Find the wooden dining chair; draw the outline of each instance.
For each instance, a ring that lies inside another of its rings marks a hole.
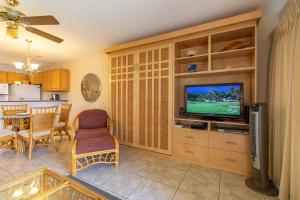
[[[53,127],[57,110],[57,106],[49,106],[47,107],[32,107],[30,111],[31,115],[30,116],[30,129],[28,130],[23,130],[18,132],[17,135],[17,139],[19,139],[25,143],[28,148],[29,153],[28,156],[29,160],[31,159],[32,151],[34,146],[49,145],[53,145],[57,151],[53,135]]]
[[[26,104],[21,104],[17,105],[1,105],[2,111],[3,120],[3,124],[6,130],[7,129],[12,130],[13,120],[16,118],[12,117],[20,113],[26,113],[28,110],[28,105]],[[18,124],[20,129],[25,129],[27,125],[28,128],[29,126],[29,120],[23,120],[25,121],[20,121],[22,122]]]
[[[62,104],[59,118],[58,123],[57,122],[54,126],[54,136],[60,136],[62,142],[62,139],[63,135],[67,135],[69,139],[69,141],[71,141],[71,137],[68,128],[69,117],[72,105],[73,104]]]
[[[16,139],[16,134],[17,130],[14,128],[14,124],[19,126],[17,127],[24,126],[24,124],[19,124],[19,122],[15,117],[16,114],[21,113],[27,112],[27,108],[28,108],[27,104],[23,104],[21,105],[1,105],[2,112],[3,124],[4,129],[0,130],[0,148],[15,148],[18,152],[18,147]]]

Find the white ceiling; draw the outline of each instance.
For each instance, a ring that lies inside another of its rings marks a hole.
[[[29,16],[50,14],[54,16],[59,20],[61,25],[57,26],[35,26],[35,27],[65,39],[64,43],[58,44],[39,37],[25,31],[21,31],[19,40],[13,40],[5,37],[5,25],[2,21],[0,25],[0,63],[4,63],[8,64],[16,60],[21,60],[26,57],[26,47],[25,38],[33,39],[32,50],[33,57],[37,63],[44,65],[50,65],[76,59],[82,56],[95,53],[105,47],[116,44],[182,28],[220,18],[234,15],[253,10],[262,7],[266,0],[213,0],[209,1],[205,0],[80,0],[20,0],[20,5],[16,8]],[[0,5],[6,5],[6,0],[0,0]]]

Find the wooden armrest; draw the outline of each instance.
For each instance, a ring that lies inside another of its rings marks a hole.
[[[72,124],[71,129],[73,140],[75,138],[77,130],[78,130],[77,124],[78,120],[78,116],[76,116]]]
[[[107,126],[109,130],[111,135],[113,135],[113,120],[109,118],[107,120]]]

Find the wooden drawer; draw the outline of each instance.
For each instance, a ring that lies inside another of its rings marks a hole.
[[[193,145],[174,142],[173,145],[173,155],[181,158],[189,160],[195,162],[200,163],[198,164],[208,165],[209,156],[208,153],[208,147],[204,147]]]
[[[209,161],[210,165],[217,168],[222,169],[226,171],[230,171],[239,173],[247,175],[250,174],[251,170],[251,166],[250,155],[248,154],[233,152],[223,150],[211,149],[210,147],[209,152]]]
[[[174,141],[182,143],[192,144],[208,147],[208,142],[209,136],[208,131],[199,130],[186,128],[173,128]]]
[[[227,150],[237,152],[249,154],[250,150],[250,146],[249,135],[236,134],[224,133],[215,132],[211,132],[209,138],[209,147],[213,147],[214,148]]]

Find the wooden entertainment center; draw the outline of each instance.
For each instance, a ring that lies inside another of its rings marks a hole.
[[[106,49],[106,53],[110,54],[111,78],[111,115],[115,124],[114,133],[119,139],[121,143],[149,150],[167,154],[199,164],[246,175],[250,173],[250,162],[249,125],[242,121],[216,121],[180,116],[180,108],[184,107],[185,91],[185,85],[229,83],[243,83],[243,105],[249,105],[256,102],[257,94],[257,26],[261,16],[261,11],[255,11],[236,16],[144,39],[116,46]],[[230,133],[220,131],[224,128],[238,128],[245,131]],[[188,72],[188,66],[195,63],[197,67],[196,72]],[[203,129],[193,129],[190,125],[202,125]]]

